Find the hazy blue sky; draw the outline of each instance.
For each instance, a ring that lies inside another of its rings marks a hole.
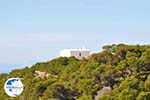
[[[19,68],[31,65],[37,62],[43,61],[47,61],[51,59],[59,56],[59,51],[63,49],[72,48],[82,48],[83,45],[92,52],[98,52],[103,45],[108,44],[118,43],[137,44],[149,44],[150,42],[150,5],[149,7],[150,1],[148,0],[0,0],[0,72],[8,72],[13,69]]]

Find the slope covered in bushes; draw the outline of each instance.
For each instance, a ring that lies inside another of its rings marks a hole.
[[[41,62],[34,65],[30,68],[26,67],[18,70],[14,70],[8,74],[0,74],[0,100],[10,100],[11,98],[4,93],[3,86],[7,79],[13,77],[20,77],[24,85],[24,90],[22,94],[18,97],[12,100],[95,100],[95,96],[97,100],[150,100],[150,46],[146,45],[141,46],[139,45],[128,45],[120,44],[118,45],[108,45],[103,47],[103,51],[99,52],[100,53],[93,54],[87,59],[77,59],[73,57],[68,58],[64,57],[57,58],[47,62]],[[110,92],[106,92],[104,88],[110,88]]]

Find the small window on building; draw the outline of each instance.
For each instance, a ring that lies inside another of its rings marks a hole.
[[[79,56],[81,56],[81,53],[79,53]]]

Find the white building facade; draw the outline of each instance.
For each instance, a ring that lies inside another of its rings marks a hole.
[[[87,49],[67,49],[60,51],[60,56],[63,57],[69,57],[73,56],[79,59],[84,58],[86,58],[90,56],[90,51]]]

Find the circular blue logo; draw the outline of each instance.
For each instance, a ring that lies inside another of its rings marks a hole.
[[[12,97],[16,97],[20,95],[23,91],[23,85],[20,79],[18,78],[11,78],[9,79],[5,82],[4,89],[7,94]]]

